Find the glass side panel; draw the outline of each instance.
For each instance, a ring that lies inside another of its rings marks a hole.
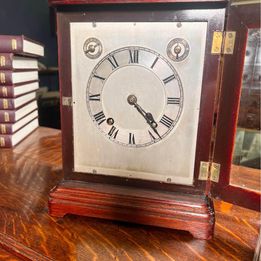
[[[245,57],[242,84],[241,96],[238,120],[233,157],[233,161],[230,178],[231,177],[230,182],[234,185],[253,190],[260,191],[260,155],[261,145],[260,122],[260,96],[261,70],[260,35],[260,28],[256,29],[248,29],[248,38]]]

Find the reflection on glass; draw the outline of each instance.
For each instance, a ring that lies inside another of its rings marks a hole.
[[[260,102],[261,64],[260,41],[260,29],[248,29],[248,38],[246,50],[242,83],[242,87],[240,104],[238,120],[233,157],[233,162],[231,176],[231,183],[235,185],[253,190],[257,190],[260,191],[260,173],[261,145],[260,122]]]

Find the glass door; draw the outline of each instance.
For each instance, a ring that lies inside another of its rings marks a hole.
[[[260,123],[260,105],[261,71],[260,35],[260,28],[250,28],[247,33],[247,42],[244,63],[242,79],[240,102],[236,132],[234,143],[233,159],[232,162],[230,180],[230,184],[256,191],[260,191],[261,174],[260,167],[261,142]]]
[[[260,3],[246,4],[246,1],[239,1],[229,6],[226,31],[233,31],[236,35],[234,50],[233,54],[224,54],[222,62],[222,68],[221,87],[217,118],[216,134],[215,138],[213,158],[214,162],[220,164],[220,174],[218,182],[212,182],[211,187],[211,194],[226,201],[256,210],[260,210],[260,152],[261,148],[260,121],[260,91],[261,75],[260,68],[261,64],[260,49]]]

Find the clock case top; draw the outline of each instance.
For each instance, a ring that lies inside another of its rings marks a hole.
[[[205,3],[210,2],[227,2],[227,0],[48,0],[50,6],[69,5],[75,5],[100,4],[144,4],[149,3],[147,4],[154,3],[158,3],[162,4],[171,3],[190,3],[194,2],[197,3],[201,2]]]
[[[212,136],[213,124],[217,108],[215,98],[219,90],[218,86],[219,80],[219,55],[211,55],[213,31],[223,31],[224,25],[225,8],[221,4],[218,9],[216,5],[210,5],[208,9],[200,8],[183,9],[172,4],[168,5],[145,5],[130,5],[127,9],[120,5],[98,6],[86,6],[79,11],[75,12],[67,12],[63,10],[57,11],[57,30],[58,38],[61,97],[72,97],[71,72],[70,22],[124,22],[183,22],[187,21],[194,22],[208,22],[204,68],[203,74],[202,89],[197,140],[194,179],[194,186],[188,186],[171,184],[135,179],[131,179],[94,174],[78,173],[74,172],[73,132],[72,111],[72,106],[61,106],[63,154],[63,160],[64,180],[70,180],[130,186],[168,191],[178,191],[197,194],[208,194],[209,185],[209,181],[202,181],[198,179],[200,166],[200,161],[209,161],[213,145]]]

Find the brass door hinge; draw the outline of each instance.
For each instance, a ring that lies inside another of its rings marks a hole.
[[[224,48],[223,53],[226,54],[233,54],[234,50],[235,41],[236,37],[236,32],[232,31],[226,31],[225,34]]]
[[[215,31],[214,33],[213,31],[212,47],[211,50],[211,54],[215,55],[220,54],[221,54],[222,46],[223,36],[223,32],[219,31]]]
[[[201,160],[200,165],[199,180],[203,180],[205,181],[210,180],[217,183],[219,182],[220,170],[220,164],[212,162],[213,163],[202,161]]]
[[[224,32],[220,31],[217,31],[213,32],[212,46],[211,50],[211,54],[215,55],[222,54],[233,54],[234,50],[235,41],[236,37],[236,32],[232,31],[226,31]]]
[[[62,100],[62,105],[65,106],[72,106],[72,97],[64,97],[63,95]]]

